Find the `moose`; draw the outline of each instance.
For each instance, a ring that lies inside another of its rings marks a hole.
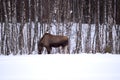
[[[42,38],[38,41],[38,54],[42,54],[43,48],[44,46],[46,49],[48,54],[50,54],[52,49],[52,47],[58,48],[56,47],[62,47],[64,49],[64,53],[66,48],[67,50],[65,51],[68,51],[68,37],[67,36],[57,35],[53,35],[49,33],[45,33]]]

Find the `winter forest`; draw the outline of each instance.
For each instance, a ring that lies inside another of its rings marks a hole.
[[[37,54],[37,46],[38,42],[45,32],[50,33],[56,35],[65,35],[69,37],[69,49],[71,54],[78,53],[105,53],[120,54],[120,0],[0,0],[0,55],[7,55],[11,54],[15,55],[20,54]],[[52,49],[52,53],[57,53],[59,52],[59,48],[55,49]],[[44,52],[46,53],[46,51],[44,48]]]

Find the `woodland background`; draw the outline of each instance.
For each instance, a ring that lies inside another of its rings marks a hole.
[[[52,29],[53,25],[54,25],[56,32],[53,34],[66,35],[71,39],[71,33],[73,25],[77,24],[74,26],[76,31],[73,35],[75,35],[75,45],[74,49],[72,49],[71,53],[83,53],[81,52],[90,53],[97,53],[95,52],[104,53],[112,53],[119,54],[120,52],[120,0],[0,0],[0,55],[5,55],[14,54],[12,55],[21,54],[33,54],[34,51],[37,51],[37,43],[44,33],[47,32],[52,33]],[[86,31],[86,36],[84,40],[85,45],[84,46],[84,50],[82,50],[82,34],[82,28],[84,27],[84,23],[85,24],[89,25]],[[93,24],[95,29],[94,32],[94,36],[92,40],[91,38],[91,34],[93,26],[92,26]]]

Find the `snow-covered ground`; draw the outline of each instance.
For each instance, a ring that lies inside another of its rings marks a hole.
[[[104,54],[98,54],[100,53],[94,54],[88,54],[83,53],[79,54],[58,54],[44,55],[46,54],[40,55],[24,55],[20,56],[20,55],[15,56],[9,55],[11,56],[0,56],[0,80],[120,80],[120,55]]]

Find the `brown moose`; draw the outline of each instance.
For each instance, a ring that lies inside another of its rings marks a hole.
[[[57,35],[53,35],[49,33],[45,33],[38,43],[38,52],[40,55],[43,49],[44,46],[47,50],[47,52],[49,55],[52,49],[52,47],[60,47],[61,46],[64,50],[64,52],[66,47],[67,50],[65,51],[69,50],[67,49],[68,45],[68,37],[66,36]]]

